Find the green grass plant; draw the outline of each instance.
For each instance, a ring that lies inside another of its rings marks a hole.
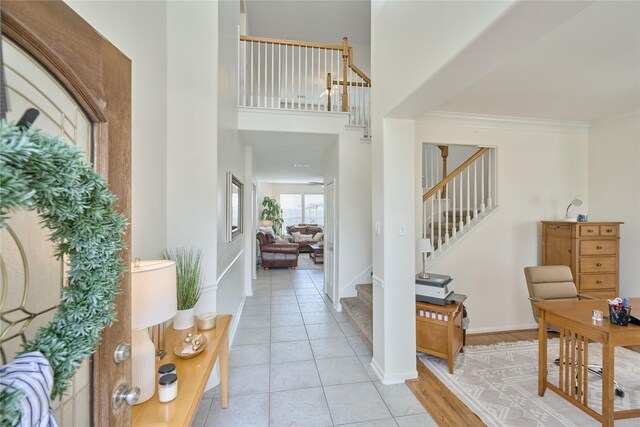
[[[193,308],[200,298],[202,289],[202,277],[201,273],[202,255],[201,250],[196,250],[192,248],[180,248],[172,250],[165,250],[163,257],[166,259],[176,261],[177,279],[177,305],[178,310],[187,310]]]

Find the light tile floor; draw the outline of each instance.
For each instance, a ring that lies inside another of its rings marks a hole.
[[[403,384],[388,386],[382,385],[369,366],[371,354],[343,314],[335,310],[323,292],[323,272],[319,270],[294,270],[275,269],[267,272],[260,270],[254,284],[254,296],[247,297],[230,354],[229,383],[229,407],[222,410],[218,388],[206,392],[199,405],[193,427],[271,426],[302,427],[326,426],[409,427],[413,426],[428,427],[437,425],[407,387]]]

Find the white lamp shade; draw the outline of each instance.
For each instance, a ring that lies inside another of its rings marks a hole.
[[[131,313],[133,330],[151,327],[171,319],[177,312],[176,266],[174,261],[166,260],[154,260],[150,261],[141,261],[132,266],[132,308]]]
[[[416,242],[416,248],[417,252],[422,253],[431,253],[433,249],[432,250],[431,240],[428,238],[418,238]]]

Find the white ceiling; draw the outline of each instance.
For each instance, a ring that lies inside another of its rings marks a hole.
[[[292,1],[246,0],[246,9],[248,34],[256,36],[337,44],[341,43],[342,37],[348,36],[351,44],[370,44],[370,1],[366,0],[333,1],[329,0],[302,0]]]
[[[338,140],[338,135],[326,134],[316,134],[285,132],[243,131],[239,132],[246,145],[253,148],[252,157],[256,164],[256,180],[277,183],[296,183],[323,182],[323,164],[325,150]],[[295,167],[295,164],[309,164],[308,168]]]
[[[512,56],[495,70],[450,98],[435,109],[439,111],[577,121],[598,121],[640,110],[640,2],[606,2],[600,1],[573,17],[521,52]]]

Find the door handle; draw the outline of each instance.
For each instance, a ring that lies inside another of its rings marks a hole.
[[[130,389],[127,384],[122,383],[115,389],[112,395],[112,406],[114,410],[118,410],[122,405],[126,403],[127,405],[132,406],[137,402],[140,396],[140,389],[136,387]]]

